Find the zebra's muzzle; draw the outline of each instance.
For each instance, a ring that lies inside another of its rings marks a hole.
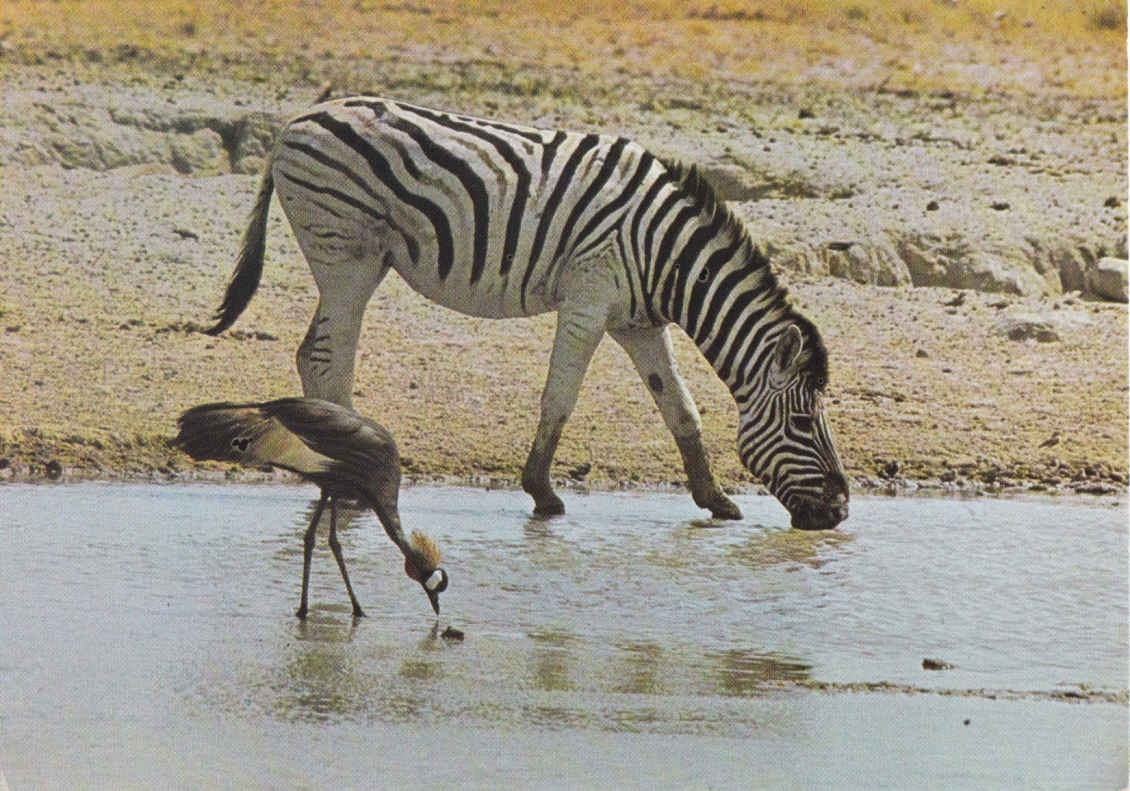
[[[822,499],[802,499],[790,508],[791,526],[796,529],[807,530],[824,530],[831,529],[847,518],[849,512],[847,483],[842,476],[837,476],[838,480],[829,480],[826,484]]]
[[[842,503],[831,505],[803,505],[791,512],[791,526],[796,529],[807,530],[826,530],[831,529],[847,518],[849,509],[845,497]]]

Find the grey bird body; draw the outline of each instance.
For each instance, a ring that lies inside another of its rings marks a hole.
[[[404,555],[406,573],[422,585],[438,615],[438,594],[447,587],[447,573],[437,567],[438,553],[431,544],[414,535],[411,541],[405,538],[399,516],[397,504],[401,476],[397,446],[389,431],[379,424],[335,403],[312,398],[286,398],[260,403],[221,402],[204,404],[188,409],[179,417],[176,444],[195,459],[229,461],[254,465],[265,464],[295,472],[321,487],[322,496],[304,538],[304,564],[302,594],[298,617],[306,615],[309,568],[316,527],[327,502],[331,506],[330,544],[349,593],[355,617],[363,614],[351,586],[336,535],[336,499],[343,498],[356,499],[375,511],[385,530]]]

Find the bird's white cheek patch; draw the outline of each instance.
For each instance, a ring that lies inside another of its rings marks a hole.
[[[429,576],[425,583],[425,587],[430,591],[435,591],[440,585],[442,583],[443,577],[442,573],[436,570]]]

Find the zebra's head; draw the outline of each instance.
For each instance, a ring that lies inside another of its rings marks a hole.
[[[790,513],[793,528],[809,530],[831,529],[847,517],[849,495],[845,474],[834,445],[824,411],[823,395],[827,382],[827,356],[816,327],[794,313],[777,334],[766,338],[759,375],[754,378],[752,391],[739,402],[741,414],[738,441],[739,452],[746,467],[765,484]]]

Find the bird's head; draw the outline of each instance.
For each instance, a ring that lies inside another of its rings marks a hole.
[[[438,546],[433,540],[418,531],[414,531],[410,538],[410,550],[405,557],[405,574],[422,585],[435,613],[439,615],[439,594],[446,590],[449,580],[447,572],[439,567],[440,557]]]

